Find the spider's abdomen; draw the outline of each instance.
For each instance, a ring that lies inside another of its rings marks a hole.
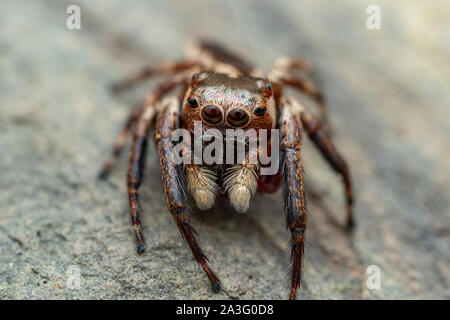
[[[277,191],[280,187],[282,183],[282,176],[280,172],[276,173],[278,174],[272,175],[263,175],[259,176],[258,181],[258,186],[257,190],[260,191],[267,193],[273,193]]]

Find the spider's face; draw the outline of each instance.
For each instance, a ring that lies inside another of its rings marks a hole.
[[[272,89],[268,80],[244,76],[242,77],[231,77],[225,74],[206,71],[195,75],[192,79],[191,89],[187,91],[184,101],[182,116],[184,125],[188,130],[193,131],[194,121],[201,121],[204,129],[215,128],[222,130],[229,128],[236,128],[270,129],[275,126],[275,104],[272,95]]]

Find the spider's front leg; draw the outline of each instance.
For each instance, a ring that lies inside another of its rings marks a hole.
[[[280,120],[281,139],[280,146],[282,161],[282,172],[284,180],[284,188],[285,208],[287,225],[291,232],[291,245],[292,247],[291,258],[293,266],[291,284],[291,292],[290,299],[295,299],[297,290],[300,284],[302,263],[304,247],[304,235],[306,224],[306,203],[304,193],[304,189],[301,157],[300,157],[302,134],[302,129],[305,129],[311,139],[334,169],[342,175],[344,181],[346,193],[348,210],[347,224],[350,228],[353,224],[352,202],[353,204],[352,186],[349,171],[345,162],[332,144],[320,122],[306,107],[291,99],[283,99],[281,101],[281,108],[282,112]]]
[[[321,122],[306,106],[299,103],[293,99],[284,99],[283,105],[288,106],[298,114],[299,114],[302,125],[309,137],[325,158],[333,169],[342,176],[343,181],[345,188],[345,193],[347,201],[347,225],[350,229],[354,225],[353,210],[353,189],[349,169],[344,159],[340,154],[332,143]]]
[[[127,178],[128,193],[131,218],[136,237],[138,253],[142,253],[145,249],[144,239],[142,233],[142,229],[139,217],[138,194],[138,190],[141,184],[145,161],[145,157],[147,145],[148,133],[158,110],[155,106],[160,100],[162,96],[171,90],[176,86],[180,84],[184,84],[187,79],[187,74],[180,74],[172,79],[161,84],[149,95],[145,103],[145,106],[142,111],[139,118],[134,126],[133,141],[130,153]],[[161,107],[161,104],[156,105]]]
[[[304,192],[303,174],[302,163],[300,155],[302,135],[299,115],[294,113],[286,104],[282,110],[280,121],[280,148],[282,171],[284,182],[283,194],[285,203],[285,213],[287,226],[291,233],[291,258],[292,266],[290,299],[294,301],[301,281],[301,275],[304,246],[304,237],[306,225],[306,204]]]
[[[162,178],[167,205],[179,229],[182,236],[188,244],[196,261],[200,264],[210,281],[214,292],[218,292],[221,288],[221,284],[219,279],[210,268],[207,263],[208,259],[196,240],[196,232],[191,224],[187,215],[188,208],[184,183],[185,179],[183,170],[175,163],[174,156],[174,146],[171,140],[172,133],[179,128],[180,110],[180,101],[174,97],[164,99],[162,104],[164,109],[159,113],[156,125],[156,139],[158,148]]]

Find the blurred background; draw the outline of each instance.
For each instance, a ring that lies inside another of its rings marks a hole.
[[[96,176],[131,106],[142,99],[152,86],[151,81],[121,96],[112,96],[108,86],[143,67],[182,57],[187,42],[199,37],[214,39],[251,60],[266,72],[279,55],[301,56],[315,65],[315,80],[322,85],[329,105],[335,143],[350,165],[355,187],[357,228],[351,237],[344,232],[345,209],[341,181],[306,139],[303,152],[308,198],[308,221],[303,278],[299,299],[449,299],[450,177],[450,6],[448,1],[188,1],[100,1],[0,0],[0,279],[0,299],[100,299],[284,299],[288,298],[289,234],[285,228],[280,194],[257,196],[248,215],[237,214],[220,205],[212,211],[191,216],[202,242],[225,289],[217,295],[212,293],[206,278],[182,240],[165,204],[156,152],[150,147],[145,181],[141,187],[144,231],[148,250],[139,257],[135,252],[134,236],[130,224],[125,184],[127,152],[120,159],[108,182],[98,183]],[[73,3],[81,8],[81,30],[68,30],[66,8]],[[369,30],[366,25],[369,5],[378,5],[381,11],[381,30]],[[367,267],[377,265],[381,273],[380,289],[367,288]],[[72,281],[79,274],[80,283]]]

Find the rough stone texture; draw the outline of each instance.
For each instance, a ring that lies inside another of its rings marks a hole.
[[[336,143],[351,165],[355,184],[357,229],[352,237],[347,236],[342,227],[345,214],[340,181],[309,143],[305,140],[304,159],[309,193],[309,217],[303,285],[299,299],[318,299],[449,298],[450,138],[450,8],[447,1],[376,1],[382,10],[382,30],[372,32],[366,28],[366,9],[373,1],[193,1],[187,6],[184,1],[24,1],[1,1],[0,26],[0,298],[7,299],[228,299],[283,299],[288,297],[288,234],[284,226],[280,194],[258,195],[248,215],[231,214],[225,205],[191,218],[226,290],[217,295],[211,292],[206,278],[183,243],[165,205],[155,151],[150,148],[146,179],[142,187],[143,224],[148,248],[142,257],[136,254],[128,213],[125,184],[126,156],[122,157],[108,183],[98,183],[95,178],[132,103],[141,100],[151,83],[120,97],[109,94],[108,85],[148,63],[156,63],[181,56],[186,42],[198,36],[211,37],[252,58],[266,71],[280,54],[303,55],[317,66],[317,74],[330,103]],[[82,8],[82,31],[70,31],[65,28],[65,8],[74,2]],[[366,286],[366,267],[378,264],[381,272],[381,290],[368,290]],[[80,289],[69,289],[66,284],[70,265],[80,267],[82,280]]]

